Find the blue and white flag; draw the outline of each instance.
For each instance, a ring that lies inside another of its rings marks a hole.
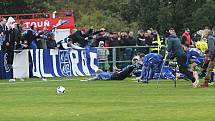
[[[95,75],[95,70],[99,69],[98,68],[97,51],[94,47],[89,49],[81,50],[76,50],[72,49],[68,50],[52,50],[44,49],[30,50],[31,57],[32,63],[32,68],[33,76],[41,78],[46,77],[53,77],[72,76],[84,76]]]

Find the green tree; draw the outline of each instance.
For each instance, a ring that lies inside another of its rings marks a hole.
[[[140,28],[154,28],[163,33],[167,28],[171,27],[175,27],[178,32],[183,32],[184,28],[188,27],[193,31],[207,25],[208,26],[215,26],[215,16],[214,12],[215,8],[215,0],[152,0],[95,0],[64,0],[60,1],[54,0],[16,0],[14,3],[14,0],[2,0],[0,3],[0,14],[26,13],[37,13],[50,11],[50,12],[62,10],[72,9],[74,11],[74,15],[77,25],[81,26],[85,25],[94,26],[97,28],[105,27],[112,31],[125,30],[136,30]]]
[[[208,27],[215,26],[215,13],[214,15],[215,7],[215,1],[211,0],[206,0],[208,1],[204,4],[203,5],[200,9],[199,7],[195,12],[194,10],[192,18],[193,20],[193,28],[196,29],[203,28],[205,26],[210,26]]]

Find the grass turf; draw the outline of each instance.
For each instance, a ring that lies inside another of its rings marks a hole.
[[[181,80],[177,81],[177,87],[175,88],[171,80],[165,81],[161,80],[159,84],[159,88],[156,88],[156,81],[152,81],[148,84],[140,84],[131,79],[128,79],[124,81],[102,81],[80,82],[81,77],[77,78],[61,78],[47,79],[52,81],[43,82],[37,81],[40,79],[28,79],[23,82],[10,83],[5,80],[0,80],[0,121],[214,121],[215,117],[214,113],[215,109],[215,97],[214,93],[215,89],[214,87],[206,88],[192,88],[189,82]],[[61,85],[66,88],[66,93],[62,95],[56,94],[56,88]],[[62,81],[53,81],[55,80],[64,80]]]

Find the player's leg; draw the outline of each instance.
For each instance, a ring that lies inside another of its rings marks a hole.
[[[198,66],[194,61],[191,65],[191,69],[193,72],[193,77],[194,77],[196,81],[193,83],[193,87],[195,88],[195,87],[199,86],[199,80],[198,75],[198,71],[200,71],[200,67],[198,67]]]
[[[113,75],[113,79],[116,80],[123,80],[130,75],[133,70],[134,70],[135,66],[133,65],[128,65],[126,68],[119,72],[114,73]]]
[[[193,84],[195,81],[196,81],[194,77],[193,76],[193,72],[189,71],[188,68],[187,63],[186,65],[187,59],[186,54],[183,55],[177,58],[177,62],[179,66],[179,70],[181,74],[182,73],[185,74],[187,78],[191,80]]]
[[[208,81],[209,83],[211,79],[214,79],[212,78],[211,77],[211,71],[212,73],[215,66],[215,60],[211,60],[209,63],[207,70],[207,72],[205,78],[205,83],[201,86],[206,87],[208,86]]]

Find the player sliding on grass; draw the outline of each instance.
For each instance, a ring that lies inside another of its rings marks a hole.
[[[129,65],[121,71],[111,72],[106,72],[100,69],[99,68],[96,72],[96,77],[94,78],[87,79],[90,81],[95,80],[123,80],[128,77],[129,77],[132,71],[134,70],[135,66],[133,65]]]

